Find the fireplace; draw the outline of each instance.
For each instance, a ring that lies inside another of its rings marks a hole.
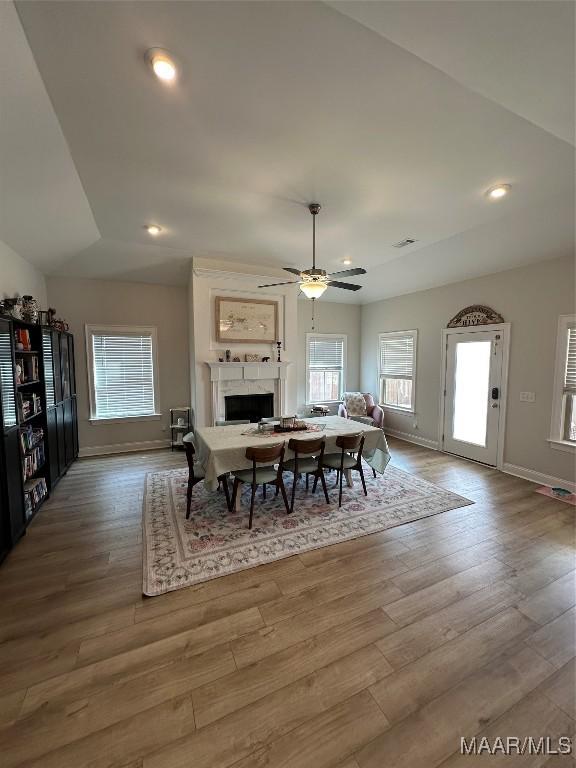
[[[258,422],[261,418],[272,417],[274,406],[274,393],[266,393],[264,394],[230,395],[224,397],[225,405],[225,420],[233,420],[248,419],[252,422]]]

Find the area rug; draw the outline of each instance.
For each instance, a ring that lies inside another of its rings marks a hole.
[[[353,489],[345,488],[342,508],[337,507],[338,491],[332,487],[334,475],[327,477],[331,505],[326,505],[320,487],[314,495],[305,492],[303,480],[298,485],[294,513],[287,515],[280,496],[274,497],[272,488],[268,489],[267,499],[263,501],[260,488],[257,496],[252,530],[248,530],[250,488],[245,488],[241,512],[227,512],[224,493],[205,490],[202,482],[194,487],[190,520],[185,519],[187,470],[173,470],[151,473],[147,475],[143,514],[144,556],[143,593],[154,596],[304,552],[373,533],[473,503],[469,500],[389,465],[384,474],[373,479],[371,469],[366,474],[368,497],[364,496],[359,482],[355,481]],[[287,490],[290,495],[291,486],[287,477]]]

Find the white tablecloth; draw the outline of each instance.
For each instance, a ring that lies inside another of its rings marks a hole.
[[[246,448],[252,446],[263,446],[286,442],[291,438],[304,439],[317,439],[324,436],[326,443],[325,453],[333,453],[341,451],[336,445],[336,438],[340,435],[352,434],[362,432],[365,436],[363,455],[367,462],[377,471],[383,473],[390,459],[390,456],[384,432],[378,428],[336,416],[328,416],[309,420],[312,425],[325,425],[321,432],[298,432],[269,435],[246,433],[256,429],[256,425],[233,425],[218,427],[203,427],[196,430],[195,439],[198,458],[205,471],[205,485],[212,490],[217,487],[219,476],[237,470],[251,468],[251,463],[245,457]],[[287,450],[285,457],[290,458],[294,455]]]

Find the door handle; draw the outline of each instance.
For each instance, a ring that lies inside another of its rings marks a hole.
[[[499,388],[497,387],[493,387],[491,391],[491,398],[494,400],[498,400],[499,398]]]

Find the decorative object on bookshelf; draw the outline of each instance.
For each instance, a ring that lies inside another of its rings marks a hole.
[[[270,357],[269,356],[265,356],[260,360],[265,363],[266,363],[270,361]]]
[[[39,310],[39,305],[36,299],[35,299],[30,295],[24,295],[22,299],[21,316],[23,320],[34,325],[38,322]]]
[[[240,358],[239,356],[235,356],[232,361],[235,362],[241,362]]]
[[[231,360],[231,351],[230,349],[226,349],[225,352],[225,360],[226,362],[230,362]]]
[[[246,353],[245,356],[245,361],[248,362],[260,362],[260,355],[257,353]]]
[[[21,319],[22,299],[21,297],[10,298],[4,299],[4,305],[7,310],[7,312],[12,318],[17,319]]]

